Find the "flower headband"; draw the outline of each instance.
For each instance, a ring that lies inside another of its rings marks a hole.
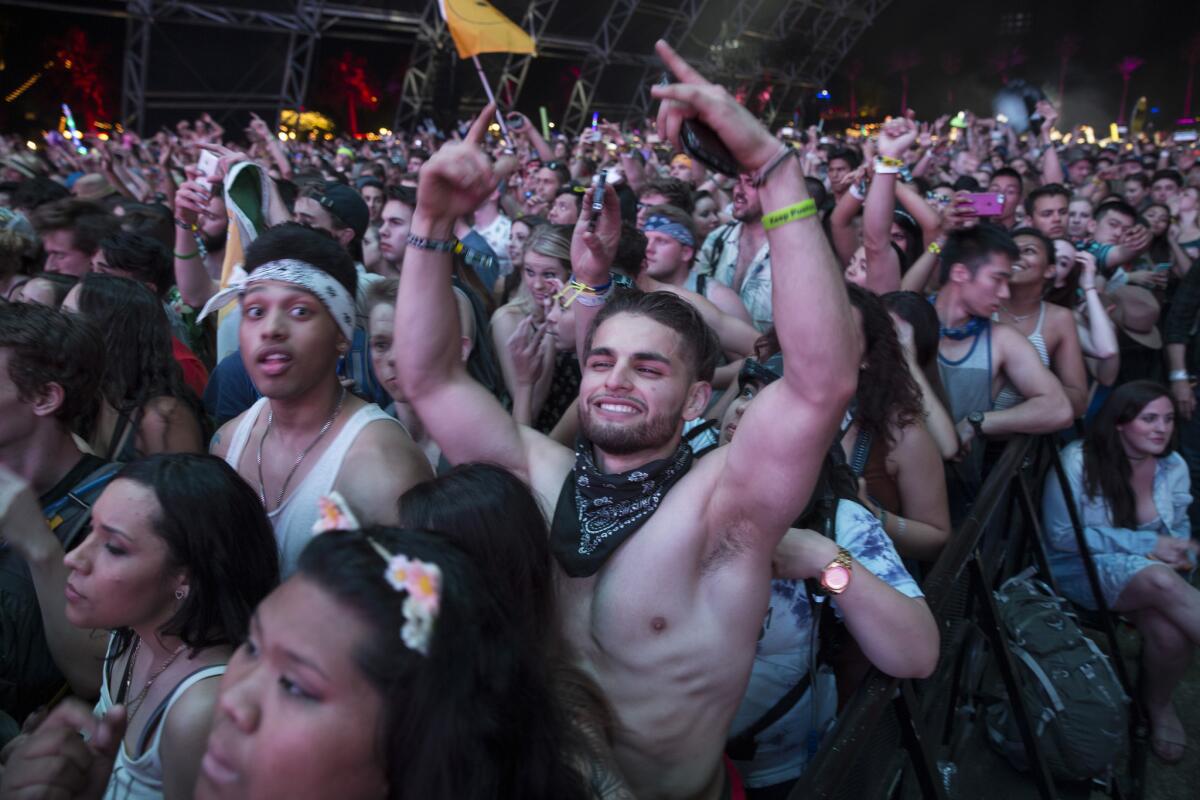
[[[235,277],[226,288],[214,295],[205,305],[199,317],[201,321],[209,314],[219,310],[245,295],[248,288],[254,284],[266,281],[276,281],[295,285],[314,295],[328,311],[348,341],[352,341],[355,317],[355,300],[340,282],[324,271],[307,262],[295,259],[280,259],[265,263],[250,274]]]
[[[646,219],[644,233],[655,232],[665,234],[676,240],[686,247],[695,247],[695,239],[691,232],[682,224],[660,215],[651,215]]]
[[[427,656],[435,622],[440,608],[442,574],[438,565],[399,554],[392,554],[369,536],[365,540],[385,562],[384,577],[394,590],[406,592],[402,611],[406,621],[401,630],[401,638],[406,646],[422,655]],[[318,499],[318,518],[312,529],[314,534],[335,530],[359,530],[361,526],[340,494],[335,491]]]

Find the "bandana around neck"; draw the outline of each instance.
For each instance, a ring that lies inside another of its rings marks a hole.
[[[952,327],[940,326],[940,336],[956,340],[962,340],[978,335],[987,325],[987,320],[979,317],[970,317],[965,325],[958,327]]]
[[[556,508],[551,535],[551,549],[562,567],[572,577],[587,577],[595,574],[618,547],[653,515],[667,492],[690,468],[693,458],[692,451],[686,442],[681,442],[674,454],[624,473],[604,474],[599,471],[592,456],[592,444],[582,434],[577,438],[575,467],[565,482]]]
[[[226,288],[214,295],[205,305],[199,316],[200,321],[243,296],[249,287],[256,283],[274,281],[293,284],[314,295],[332,316],[339,329],[348,341],[353,341],[355,313],[355,301],[345,287],[329,274],[307,262],[295,259],[280,259],[263,264],[247,276],[243,273],[236,275]]]

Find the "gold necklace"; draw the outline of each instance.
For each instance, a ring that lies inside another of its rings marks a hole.
[[[181,643],[164,661],[160,667],[149,678],[136,698],[127,703],[127,723],[132,721],[134,717],[140,709],[151,687],[157,678],[175,661],[185,648],[185,644]],[[132,678],[133,664],[140,647],[141,641],[140,636],[131,655],[129,674],[126,680],[126,697]]]

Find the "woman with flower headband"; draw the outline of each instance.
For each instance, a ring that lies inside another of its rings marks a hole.
[[[230,661],[196,791],[196,798],[378,800],[400,798],[563,800],[587,797],[581,779],[561,755],[564,729],[545,710],[554,706],[537,652],[525,645],[521,627],[466,554],[441,535],[412,530],[370,528],[360,531],[331,531],[315,537],[301,555],[296,573],[262,603],[253,618],[249,639]],[[321,525],[354,526],[353,519],[327,503]]]
[[[36,586],[49,637],[87,637],[103,646],[96,630],[112,630],[107,646],[95,656],[100,692],[92,723],[79,700],[40,726],[7,760],[0,796],[54,796],[49,785],[71,792],[68,796],[150,800],[191,796],[217,696],[218,680],[235,647],[246,638],[252,610],[278,583],[278,558],[270,526],[252,490],[226,464],[208,456],[175,454],[154,456],[127,464],[93,504],[91,531],[85,540],[61,559],[62,568]],[[3,515],[0,534],[24,550],[62,547],[42,520],[35,497],[10,476],[0,476]],[[87,731],[96,742],[80,751],[81,740],[60,741],[64,725]],[[75,754],[56,766],[52,761],[74,747]],[[93,792],[79,791],[86,776]],[[107,756],[92,764],[102,747]]]
[[[348,351],[354,334],[356,272],[343,246],[325,234],[290,223],[274,227],[256,239],[246,252],[245,275],[208,301],[202,316],[235,301],[240,303],[239,345],[246,370],[263,399],[222,427],[212,441],[211,452],[224,458],[256,491],[275,529],[283,575],[289,575],[310,536],[319,497],[338,490],[361,519],[375,523],[395,523],[395,499],[412,485],[433,475],[427,460],[398,423],[379,408],[356,397],[338,380],[337,363]]]

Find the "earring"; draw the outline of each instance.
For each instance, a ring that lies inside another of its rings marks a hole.
[[[186,593],[181,587],[175,590],[174,596],[177,601],[182,601],[186,597]]]

